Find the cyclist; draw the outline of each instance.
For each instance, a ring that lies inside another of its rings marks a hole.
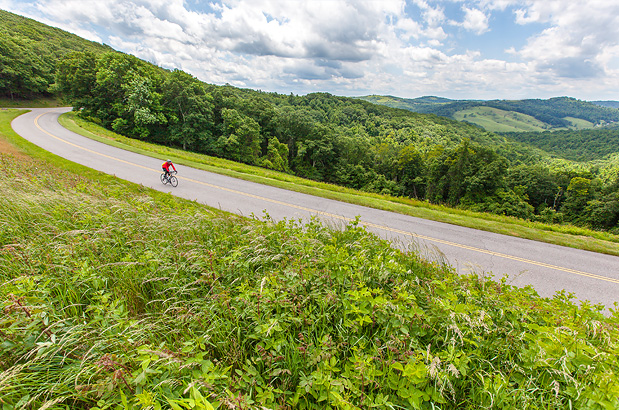
[[[176,173],[176,169],[171,160],[168,159],[167,161],[162,164],[162,169],[166,177],[169,177],[170,175],[170,168],[171,166]]]

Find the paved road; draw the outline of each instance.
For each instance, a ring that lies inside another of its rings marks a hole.
[[[231,212],[247,216],[253,215],[260,217],[266,212],[275,219],[288,218],[305,220],[311,216],[317,216],[339,227],[359,215],[361,223],[380,236],[394,241],[397,246],[414,247],[428,257],[444,259],[462,273],[492,272],[496,277],[509,276],[508,283],[519,286],[532,285],[541,296],[551,296],[564,289],[575,294],[579,299],[603,304],[610,309],[619,299],[619,257],[605,255],[475,230],[311,196],[253,183],[178,165],[179,187],[165,187],[159,182],[160,166],[165,158],[151,158],[112,147],[72,133],[59,125],[57,119],[66,109],[35,109],[29,113],[18,117],[11,124],[17,133],[48,151],[73,161],[101,171],[114,174],[121,178]]]

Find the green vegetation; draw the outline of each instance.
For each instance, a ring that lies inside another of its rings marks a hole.
[[[529,115],[555,128],[568,128],[571,124],[565,117],[572,117],[588,121],[594,124],[601,124],[619,120],[619,110],[598,106],[592,103],[567,97],[558,97],[545,100],[538,99],[520,100],[499,100],[485,101],[481,104],[477,103],[472,104],[488,106],[508,111],[513,111]],[[458,103],[454,103],[451,107],[445,108],[449,110],[456,108]],[[466,105],[471,104],[466,101]]]
[[[430,113],[438,107],[444,105],[454,102],[454,100],[439,97],[429,96],[412,99],[401,98],[399,97],[389,96],[372,95],[357,98],[376,104],[385,105],[394,108],[404,109],[415,112],[422,113]]]
[[[83,116],[130,138],[161,144],[275,170],[314,180],[380,194],[411,197],[434,203],[549,223],[566,222],[616,233],[619,220],[618,184],[613,164],[585,167],[552,163],[544,154],[469,125],[435,116],[424,115],[373,105],[363,101],[320,93],[299,97],[207,85],[181,71],[167,72],[134,57],[113,53],[100,54],[74,53],[60,62],[58,67],[57,88]],[[526,166],[531,176],[523,179],[513,177],[524,172]],[[569,187],[578,181],[584,184],[578,191]]]
[[[42,108],[59,107],[66,106],[59,99],[51,97],[40,97],[42,98],[30,99],[25,100],[23,99],[16,99],[0,98],[0,107],[7,108]]]
[[[386,409],[571,408],[606,409],[619,407],[618,358],[619,315],[615,309],[605,318],[601,306],[575,305],[565,293],[550,299],[539,298],[531,288],[521,289],[480,276],[459,276],[449,267],[394,249],[353,222],[340,230],[331,230],[314,221],[304,224],[293,221],[261,221],[236,217],[108,176],[54,157],[16,137],[11,130],[0,126],[0,141],[12,141],[22,153],[0,154],[0,164],[6,176],[0,180],[0,304],[0,399],[3,409],[221,409],[230,408],[311,409]],[[0,112],[6,118],[18,114],[13,109]]]
[[[580,130],[585,129],[589,129],[594,127],[594,124],[586,120],[570,117],[565,117],[566,120],[570,122],[570,124],[569,128],[571,129]]]
[[[607,126],[619,120],[619,111],[610,108],[616,108],[617,102],[587,102],[565,97],[542,100],[519,100],[515,101],[495,100],[488,101],[474,100],[452,100],[436,97],[424,97],[413,99],[408,99],[389,96],[379,96],[373,95],[359,98],[366,101],[391,107],[404,109],[419,113],[434,114],[477,125],[490,132],[541,132],[549,130],[588,129],[601,125]]]
[[[453,113],[453,118],[459,121],[463,121],[477,125],[488,131],[497,133],[514,132],[538,132],[564,130],[568,128],[576,130],[589,129],[593,128],[594,124],[586,120],[572,117],[564,117],[567,123],[565,128],[554,128],[547,124],[529,115],[520,113],[515,111],[507,111],[485,106],[476,106]]]
[[[11,100],[30,99],[41,97],[48,97],[54,93],[54,89],[56,62],[71,51],[80,51],[107,52],[113,49],[100,44],[88,41],[80,37],[56,28],[50,27],[35,21],[0,9],[0,97]]]
[[[537,147],[557,157],[574,161],[599,161],[607,159],[611,156],[619,151],[619,130],[615,129],[601,128],[597,129],[573,130],[556,131],[539,133],[519,132],[515,132],[503,133],[502,135],[511,140]]]
[[[481,275],[461,276],[439,262],[422,260],[414,251],[404,253],[365,231],[358,220],[337,231],[313,222],[247,220],[116,179],[59,158],[17,137],[8,125],[18,110],[1,110],[0,115],[0,207],[0,403],[3,409],[162,409],[289,408],[385,409],[572,408],[605,409],[618,407],[619,313],[586,303],[574,304],[570,294],[544,300],[529,288],[519,289]],[[52,95],[59,91],[80,110],[82,117],[132,138],[128,139],[87,124],[97,138],[111,138],[136,150],[171,154],[186,163],[286,185],[441,218],[472,222],[470,208],[549,221],[573,220],[587,227],[597,220],[604,229],[615,229],[617,193],[613,161],[590,167],[550,161],[543,153],[470,125],[325,94],[285,96],[204,84],[183,72],[169,72],[95,44],[91,50],[77,37],[1,11],[0,88],[7,99]],[[498,229],[550,226],[489,214],[480,223]],[[461,207],[442,214],[440,206],[412,200],[408,196]],[[571,225],[552,229],[585,232]],[[564,241],[594,240],[564,235]],[[617,239],[608,233],[596,233],[600,238]],[[353,187],[367,192],[356,196]]]

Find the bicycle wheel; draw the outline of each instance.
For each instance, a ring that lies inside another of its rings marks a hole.
[[[165,186],[168,182],[168,178],[166,178],[165,174],[162,173],[160,176],[161,183],[162,182]]]
[[[178,184],[178,179],[174,176],[170,176],[169,179],[170,184],[174,187],[176,187]]]

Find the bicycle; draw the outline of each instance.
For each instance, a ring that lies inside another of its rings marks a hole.
[[[160,180],[164,185],[169,184],[175,187],[178,185],[178,179],[173,175],[177,173],[176,171],[171,171],[169,175],[164,174],[163,172],[160,176]]]

